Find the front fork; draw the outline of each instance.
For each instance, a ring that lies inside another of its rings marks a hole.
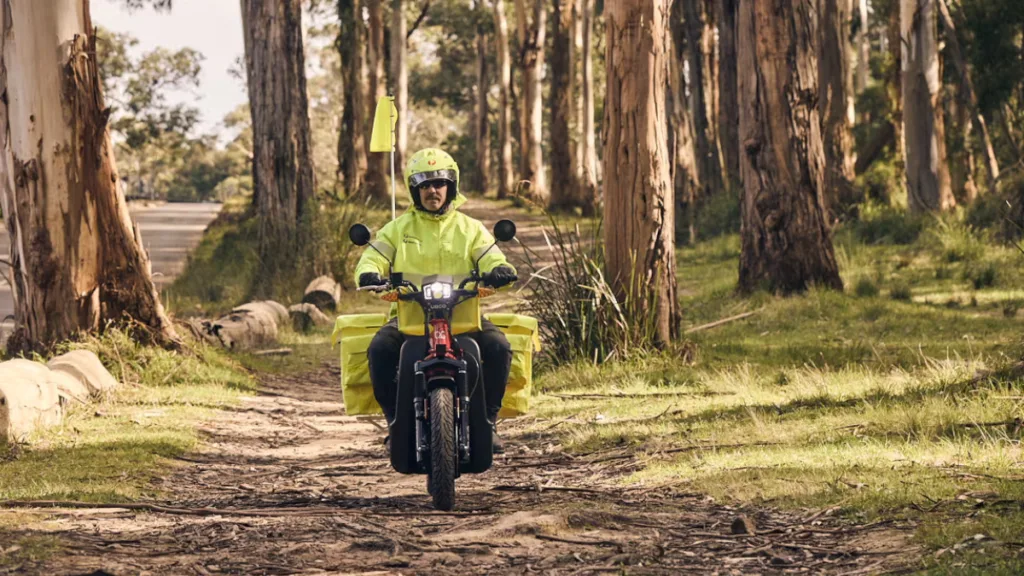
[[[430,448],[429,427],[429,406],[426,374],[421,370],[415,373],[415,383],[414,400],[416,451],[417,462],[424,465],[429,459]],[[470,461],[469,426],[469,410],[470,402],[468,390],[467,373],[465,369],[460,369],[456,375],[455,382],[455,417],[459,458],[462,463]]]

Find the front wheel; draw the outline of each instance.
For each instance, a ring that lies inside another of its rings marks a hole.
[[[431,391],[429,399],[430,441],[430,471],[428,475],[428,492],[432,495],[434,507],[440,510],[450,510],[454,507],[457,454],[455,430],[453,392],[447,388],[438,388]]]

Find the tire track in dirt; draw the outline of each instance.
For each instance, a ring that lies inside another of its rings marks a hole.
[[[423,476],[402,476],[391,471],[381,441],[384,434],[371,423],[344,414],[336,363],[326,363],[314,372],[298,376],[264,375],[261,395],[245,398],[241,406],[221,412],[203,426],[204,449],[183,459],[172,475],[156,482],[169,496],[157,504],[175,509],[171,513],[121,509],[58,509],[46,532],[62,541],[63,552],[40,565],[20,566],[22,574],[298,574],[302,573],[489,574],[590,574],[624,571],[631,574],[729,573],[877,573],[899,568],[908,560],[909,531],[888,525],[850,526],[817,511],[798,514],[769,509],[736,509],[684,491],[621,484],[625,475],[646,465],[639,455],[616,449],[586,456],[564,454],[552,436],[525,433],[526,421],[503,426],[510,449],[488,473],[460,478],[455,513],[433,512]],[[756,522],[758,535],[734,535],[730,525],[742,513]]]

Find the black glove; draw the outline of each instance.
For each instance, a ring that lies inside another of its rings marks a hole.
[[[386,282],[377,272],[364,272],[359,277],[359,287],[376,286],[381,286],[386,284]]]
[[[483,280],[485,284],[494,288],[500,288],[519,280],[514,270],[507,266],[501,265],[488,272],[483,275]]]

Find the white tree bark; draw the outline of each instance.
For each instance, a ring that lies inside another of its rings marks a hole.
[[[23,350],[45,348],[80,331],[99,329],[107,319],[138,321],[157,343],[172,344],[177,340],[152,282],[149,261],[120,190],[107,124],[109,109],[104,105],[87,2],[83,0],[0,1],[0,90],[5,96],[0,102],[0,196],[11,243],[17,331],[8,346]]]
[[[903,81],[902,90],[908,205],[913,212],[940,211],[951,209],[955,205],[947,163],[943,114],[940,99],[942,86],[937,35],[937,11],[936,0],[900,0],[900,21]]]

